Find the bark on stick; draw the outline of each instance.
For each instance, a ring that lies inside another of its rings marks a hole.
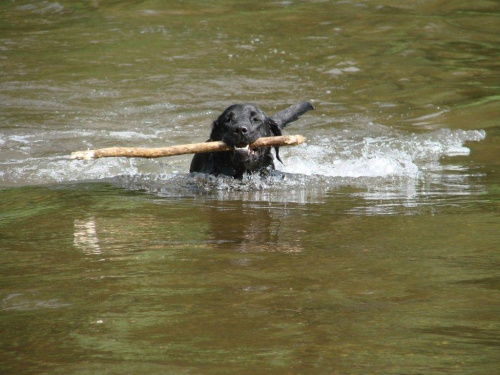
[[[72,152],[71,159],[79,159],[88,160],[105,157],[130,157],[155,158],[179,155],[195,153],[200,153],[229,151],[234,148],[221,141],[215,142],[206,142],[202,143],[188,144],[159,148],[145,148],[123,147],[115,147],[92,150],[80,151]],[[300,135],[284,135],[286,136],[264,137],[260,138],[250,145],[250,148],[284,146],[291,146],[298,145],[304,142],[305,138]]]

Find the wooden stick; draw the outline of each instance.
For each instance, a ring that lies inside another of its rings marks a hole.
[[[159,148],[145,148],[123,147],[115,147],[83,151],[76,151],[71,154],[71,159],[79,159],[88,160],[105,157],[130,157],[155,158],[186,154],[228,151],[233,150],[233,148],[220,140],[215,142],[208,142],[192,144],[188,144]],[[284,135],[286,136],[264,137],[260,138],[250,145],[250,148],[262,147],[287,146],[299,145],[305,141],[304,137],[300,135]]]

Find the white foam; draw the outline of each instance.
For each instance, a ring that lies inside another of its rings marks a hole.
[[[468,141],[479,141],[485,138],[485,131],[468,131],[443,129],[430,133],[416,135],[412,134],[384,135],[377,137],[366,137],[359,140],[352,136],[350,141],[343,140],[335,133],[322,137],[322,147],[313,144],[314,139],[304,146],[283,151],[285,165],[278,165],[278,169],[290,173],[298,173],[308,175],[318,175],[334,177],[400,177],[417,178],[422,170],[432,169],[439,165],[439,159],[445,156],[469,155],[470,151],[464,144]]]
[[[441,157],[467,155],[471,152],[465,143],[469,141],[479,141],[485,138],[485,131],[470,131],[443,129],[429,133],[416,134],[400,132],[385,126],[364,123],[357,126],[351,126],[344,129],[332,128],[319,130],[304,146],[279,149],[285,165],[276,162],[277,169],[285,172],[310,176],[357,178],[382,178],[401,177],[415,179],[426,173],[443,170]],[[74,131],[66,131],[50,133],[42,139],[51,139],[42,143],[32,131],[24,134],[12,134],[1,139],[0,154],[0,186],[13,186],[107,178],[125,174],[132,175],[138,174],[183,173],[188,171],[190,156],[185,156],[156,160],[115,158],[100,159],[92,161],[76,161],[69,158],[69,150],[66,156],[46,156],[50,149],[50,142],[61,144],[69,149],[77,146],[71,146],[79,141],[74,139],[75,135],[86,139],[90,134],[102,136],[103,130],[88,130],[80,134]],[[135,129],[131,131],[107,131],[107,135],[117,139],[162,139],[164,130],[154,129],[146,129],[142,132]]]

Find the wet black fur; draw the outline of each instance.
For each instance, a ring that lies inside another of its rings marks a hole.
[[[243,147],[255,141],[260,137],[277,136],[282,134],[281,130],[292,122],[297,120],[302,114],[315,108],[309,102],[304,101],[296,104],[270,117],[257,107],[251,104],[236,104],[229,107],[214,121],[209,141],[223,141],[232,147]],[[266,168],[274,169],[274,158],[269,147],[256,148],[251,154],[243,150],[197,154],[193,157],[190,167],[190,172],[198,172],[216,175],[221,174],[240,178],[246,173],[256,172]],[[275,147],[276,157],[280,162],[279,148]]]

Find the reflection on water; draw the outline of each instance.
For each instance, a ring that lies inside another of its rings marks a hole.
[[[499,318],[499,172],[500,137],[498,95],[498,4],[493,1],[287,1],[261,2],[220,0],[208,2],[19,0],[0,3],[0,374],[174,373],[413,374],[498,374]],[[116,146],[159,147],[207,140],[212,121],[231,103],[252,101],[270,115],[300,100],[310,100],[317,108],[285,130],[290,134],[304,134],[307,144],[283,149],[279,171],[265,176],[246,176],[242,181],[187,173],[190,156],[153,160],[101,159],[89,162],[70,160],[71,151]]]
[[[89,255],[94,255],[101,254],[102,251],[99,245],[99,241],[96,230],[96,224],[95,219],[96,218],[92,217],[87,219],[76,219],[74,222],[74,246],[80,249],[84,254]]]

